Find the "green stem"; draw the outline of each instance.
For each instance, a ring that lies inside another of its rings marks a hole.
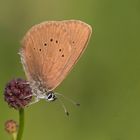
[[[19,112],[19,127],[18,131],[17,138],[16,140],[21,140],[22,138],[24,127],[24,109],[20,109]]]
[[[16,132],[12,134],[12,140],[16,140],[17,134]]]

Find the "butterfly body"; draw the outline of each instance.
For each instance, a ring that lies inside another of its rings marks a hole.
[[[57,99],[53,91],[49,91],[45,88],[43,87],[40,81],[32,81],[31,83],[30,81],[30,86],[32,90],[32,92],[34,97],[38,99],[34,102],[41,100],[39,99],[46,99],[48,101],[53,101]]]

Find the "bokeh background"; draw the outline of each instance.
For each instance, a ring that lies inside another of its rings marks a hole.
[[[43,101],[33,105],[26,109],[26,122],[23,140],[86,140],[140,140],[140,1],[138,0],[35,0],[26,0],[22,1],[16,0],[0,0],[0,94],[0,140],[10,140],[10,138],[4,130],[4,122],[8,119],[14,119],[18,121],[18,112],[9,108],[3,99],[3,92],[6,83],[13,78],[18,77],[25,78],[24,72],[20,63],[19,55],[17,54],[20,47],[20,42],[26,31],[33,25],[48,20],[79,19],[88,23],[93,27],[93,33],[87,49],[83,56],[66,79],[56,90],[56,91],[74,99],[75,100],[80,102],[81,106],[78,108],[72,105],[68,102],[64,100],[65,103],[70,113],[69,117],[66,116],[58,102],[50,103]]]

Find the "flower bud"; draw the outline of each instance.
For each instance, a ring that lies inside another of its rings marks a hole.
[[[18,127],[17,123],[13,120],[9,120],[5,122],[5,129],[9,134],[13,134],[13,133],[17,132]]]

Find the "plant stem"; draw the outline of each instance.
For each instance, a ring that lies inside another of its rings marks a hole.
[[[19,112],[19,127],[18,131],[17,138],[16,140],[21,140],[22,138],[24,127],[24,109],[20,109]]]
[[[17,134],[16,132],[12,134],[12,140],[16,140]]]

